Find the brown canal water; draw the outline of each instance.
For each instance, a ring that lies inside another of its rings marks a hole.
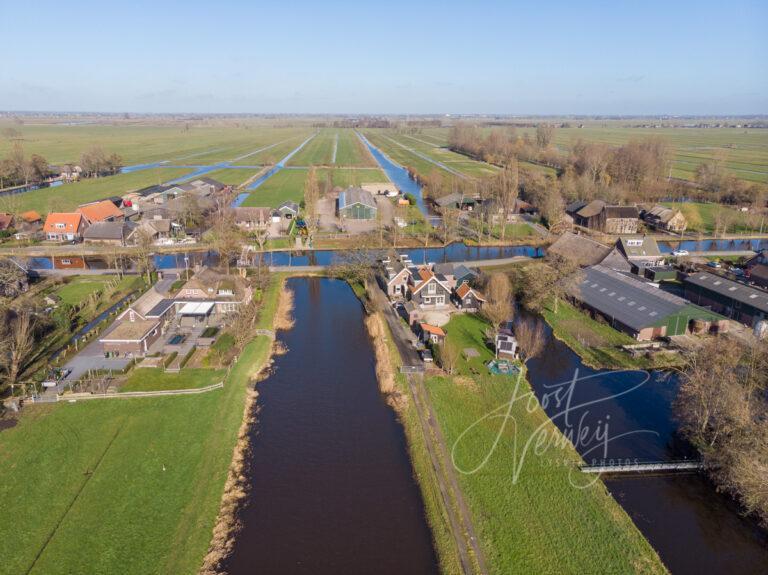
[[[336,280],[316,278],[288,279],[295,296],[295,328],[278,335],[289,351],[275,358],[274,373],[258,385],[258,420],[252,430],[252,454],[248,470],[252,489],[240,517],[243,527],[236,540],[234,550],[225,567],[230,574],[266,573],[271,574],[303,573],[322,574],[361,573],[438,573],[438,565],[419,489],[413,474],[403,429],[378,391],[373,350],[364,327],[362,306],[346,283]]]
[[[550,334],[542,356],[529,361],[529,379],[545,410],[564,433],[587,439],[572,441],[587,462],[615,459],[670,460],[695,457],[695,451],[678,434],[672,408],[678,385],[676,377],[660,372],[643,373],[593,370],[583,364],[577,354]],[[605,484],[658,553],[673,575],[704,574],[768,574],[768,536],[752,521],[741,516],[737,505],[730,497],[718,493],[705,476],[697,473],[681,474],[621,476],[604,477]],[[572,382],[577,369],[579,378],[572,386],[562,384]]]

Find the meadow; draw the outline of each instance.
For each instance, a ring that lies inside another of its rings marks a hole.
[[[272,340],[261,335],[249,343],[226,376],[224,388],[200,395],[92,401],[27,406],[15,427],[0,432],[0,494],[4,507],[0,519],[0,573],[122,573],[127,574],[196,573],[208,548],[242,416],[247,384],[267,358]],[[260,325],[271,325],[279,289],[268,289]]]
[[[288,165],[293,166],[330,165],[332,161],[332,155],[335,138],[338,131],[325,129],[322,130],[296,154],[289,160]]]
[[[23,193],[0,197],[0,209],[14,213],[18,213],[28,210],[36,210],[42,215],[55,211],[71,211],[81,204],[114,196],[120,196],[147,186],[159,184],[185,175],[191,172],[191,168],[154,168],[125,174],[89,179],[54,187],[43,188]]]
[[[260,186],[251,192],[249,196],[243,204],[244,207],[275,207],[284,201],[293,201],[300,203],[304,197],[304,186],[308,173],[308,169],[302,168],[283,169],[268,179]],[[319,183],[326,181],[328,173],[331,173],[333,185],[344,188],[365,183],[385,182],[389,181],[383,171],[378,169],[317,168],[316,172]]]
[[[459,480],[493,573],[664,573],[664,568],[655,552],[599,480],[590,486],[575,487],[572,482],[584,481],[575,467],[582,459],[568,442],[556,442],[563,437],[537,403],[527,403],[532,390],[523,377],[516,392],[517,377],[488,375],[484,363],[493,357],[484,340],[485,322],[475,315],[455,315],[445,328],[449,339],[458,349],[475,348],[481,357],[460,360],[455,376],[429,376],[426,381],[428,392],[455,463],[460,470]],[[549,442],[523,456],[524,444],[530,438],[547,436]],[[496,418],[482,418],[498,409]],[[499,443],[492,449],[497,436]]]
[[[224,184],[234,186],[239,186],[251,178],[258,174],[261,170],[256,168],[223,168],[205,174],[205,177],[212,178]]]
[[[270,207],[274,208],[284,201],[293,201],[299,204],[304,198],[304,183],[309,170],[303,169],[283,169],[269,178],[260,186],[251,192],[242,205],[244,207]]]
[[[377,167],[378,165],[373,157],[354,131],[350,129],[340,129],[338,132],[339,136],[337,149],[336,162],[336,166],[348,166]]]
[[[82,153],[94,146],[99,146],[109,153],[113,152],[121,155],[126,165],[169,160],[178,162],[207,164],[232,159],[243,153],[292,137],[311,134],[311,130],[299,127],[291,128],[280,128],[267,125],[245,122],[227,125],[186,124],[182,122],[162,125],[134,124],[91,124],[77,125],[55,124],[14,124],[0,121],[0,130],[13,129],[21,133],[21,142],[27,155],[40,154],[52,164],[77,163]],[[16,139],[0,136],[0,158],[7,156]]]

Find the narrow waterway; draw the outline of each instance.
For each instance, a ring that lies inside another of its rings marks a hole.
[[[408,255],[414,263],[435,262],[465,262],[506,258],[517,256],[537,258],[544,256],[544,249],[531,245],[513,246],[471,246],[458,242],[444,247],[424,248],[398,248],[396,253]],[[287,266],[329,265],[335,262],[345,250],[309,250],[305,251],[264,251],[264,265]],[[102,256],[86,256],[82,257],[70,256],[44,257],[18,258],[32,270],[73,269],[107,270],[115,265],[108,263]],[[152,257],[155,268],[160,270],[188,268],[192,271],[196,265],[218,266],[218,255],[214,250],[203,252],[178,252],[157,254]]]
[[[415,199],[417,207],[428,220],[432,221],[435,215],[430,212],[424,200],[422,193],[422,188],[419,183],[412,179],[406,169],[389,158],[360,133],[356,131],[357,135],[389,178],[403,194],[411,194]]]
[[[718,252],[734,251],[735,252],[751,250],[758,251],[768,249],[768,239],[707,239],[703,240],[663,241],[658,242],[661,253],[670,253],[674,250],[680,249],[692,252],[707,252],[711,251]]]
[[[574,443],[586,461],[611,459],[669,460],[695,456],[695,451],[678,434],[672,408],[678,385],[677,378],[661,372],[623,372],[591,369],[583,364],[577,354],[551,335],[541,357],[529,361],[529,380],[549,415],[563,432],[578,437],[579,432],[605,431],[609,441],[588,440]],[[605,477],[605,484],[659,554],[665,564],[674,575],[731,574],[768,574],[768,536],[751,521],[740,516],[738,507],[732,499],[716,492],[714,486],[701,473]],[[564,404],[557,405],[553,395],[559,390],[561,397],[571,396],[567,418]],[[568,395],[563,384],[573,380],[576,369],[579,378]]]
[[[362,307],[347,284],[337,280],[314,278],[290,279],[287,285],[295,292],[294,329],[278,334],[289,353],[276,358],[273,375],[258,385],[258,420],[252,430],[252,452],[248,469],[252,489],[240,518],[243,526],[226,569],[230,574],[273,573],[338,574],[342,573],[423,574],[439,572],[418,486],[413,476],[403,430],[392,411],[380,397],[374,369],[374,354],[364,327]]]

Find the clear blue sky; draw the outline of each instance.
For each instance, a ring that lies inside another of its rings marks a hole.
[[[768,1],[619,0],[615,1],[528,2],[320,1],[205,1],[49,2],[0,0],[0,110],[55,110],[123,112],[472,113],[553,114],[733,114],[768,113]]]

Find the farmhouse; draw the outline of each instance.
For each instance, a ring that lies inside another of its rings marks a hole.
[[[295,202],[289,201],[285,201],[278,206],[276,210],[283,218],[288,219],[293,219],[298,215],[299,211],[299,205]]]
[[[377,205],[371,193],[360,188],[349,188],[339,193],[338,202],[338,215],[342,218],[360,220],[370,220],[375,218],[377,211]]]
[[[638,340],[649,340],[659,337],[685,334],[689,331],[694,320],[708,323],[718,321],[722,316],[691,304],[684,299],[666,292],[647,282],[627,274],[610,269],[601,265],[597,265],[584,269],[584,279],[571,290],[571,295],[585,307],[602,316],[616,329],[625,333]]]
[[[594,200],[588,203],[580,201],[569,204],[566,208],[566,213],[572,218],[575,225],[610,234],[637,234],[639,212],[635,206],[610,206],[601,200]]]
[[[114,328],[101,338],[99,340],[102,345],[105,354],[112,354],[132,356],[144,356],[152,345],[160,336],[160,322],[156,320],[145,320],[135,316],[133,320],[117,322]]]
[[[559,256],[564,259],[572,261],[581,267],[595,265],[603,261],[607,255],[611,252],[612,248],[596,241],[584,235],[578,235],[571,232],[565,232],[547,249],[547,253]]]
[[[698,305],[707,307],[727,317],[751,327],[757,327],[758,323],[764,321],[768,316],[768,292],[739,283],[714,274],[703,272],[698,272],[687,275],[684,279],[685,298]]]
[[[111,200],[103,200],[97,202],[81,205],[77,210],[86,220],[90,224],[98,222],[106,222],[121,221],[125,218],[123,213]]]
[[[236,311],[241,304],[247,304],[252,299],[252,289],[238,276],[230,276],[221,274],[209,268],[204,268],[181,287],[176,298],[179,313],[185,315],[185,308],[192,315],[201,315],[197,313],[205,308],[205,316],[211,312],[220,317]],[[211,303],[211,306],[185,307],[185,303]]]
[[[616,244],[616,248],[633,266],[633,270],[651,266],[658,266],[663,265],[665,259],[659,248],[655,239],[647,236],[637,236],[635,237],[621,237]]]
[[[409,297],[420,309],[440,307],[449,303],[451,296],[451,288],[446,283],[446,279],[444,276],[436,275],[426,266],[419,267],[417,273],[411,276],[412,283],[409,286]]]
[[[232,210],[235,224],[240,228],[247,231],[261,228],[269,224],[272,220],[272,209],[265,207],[237,207]]]
[[[48,214],[44,226],[44,231],[47,240],[54,241],[72,241],[81,239],[83,231],[88,225],[81,213],[61,213],[53,212]]]
[[[663,206],[657,205],[652,208],[642,213],[642,218],[648,225],[657,229],[674,233],[681,233],[685,231],[687,227],[687,220],[680,210],[675,210]]]
[[[83,240],[88,243],[95,243],[122,246],[126,245],[126,240],[132,233],[136,229],[137,225],[132,222],[116,221],[103,221],[91,224],[83,233]]]

